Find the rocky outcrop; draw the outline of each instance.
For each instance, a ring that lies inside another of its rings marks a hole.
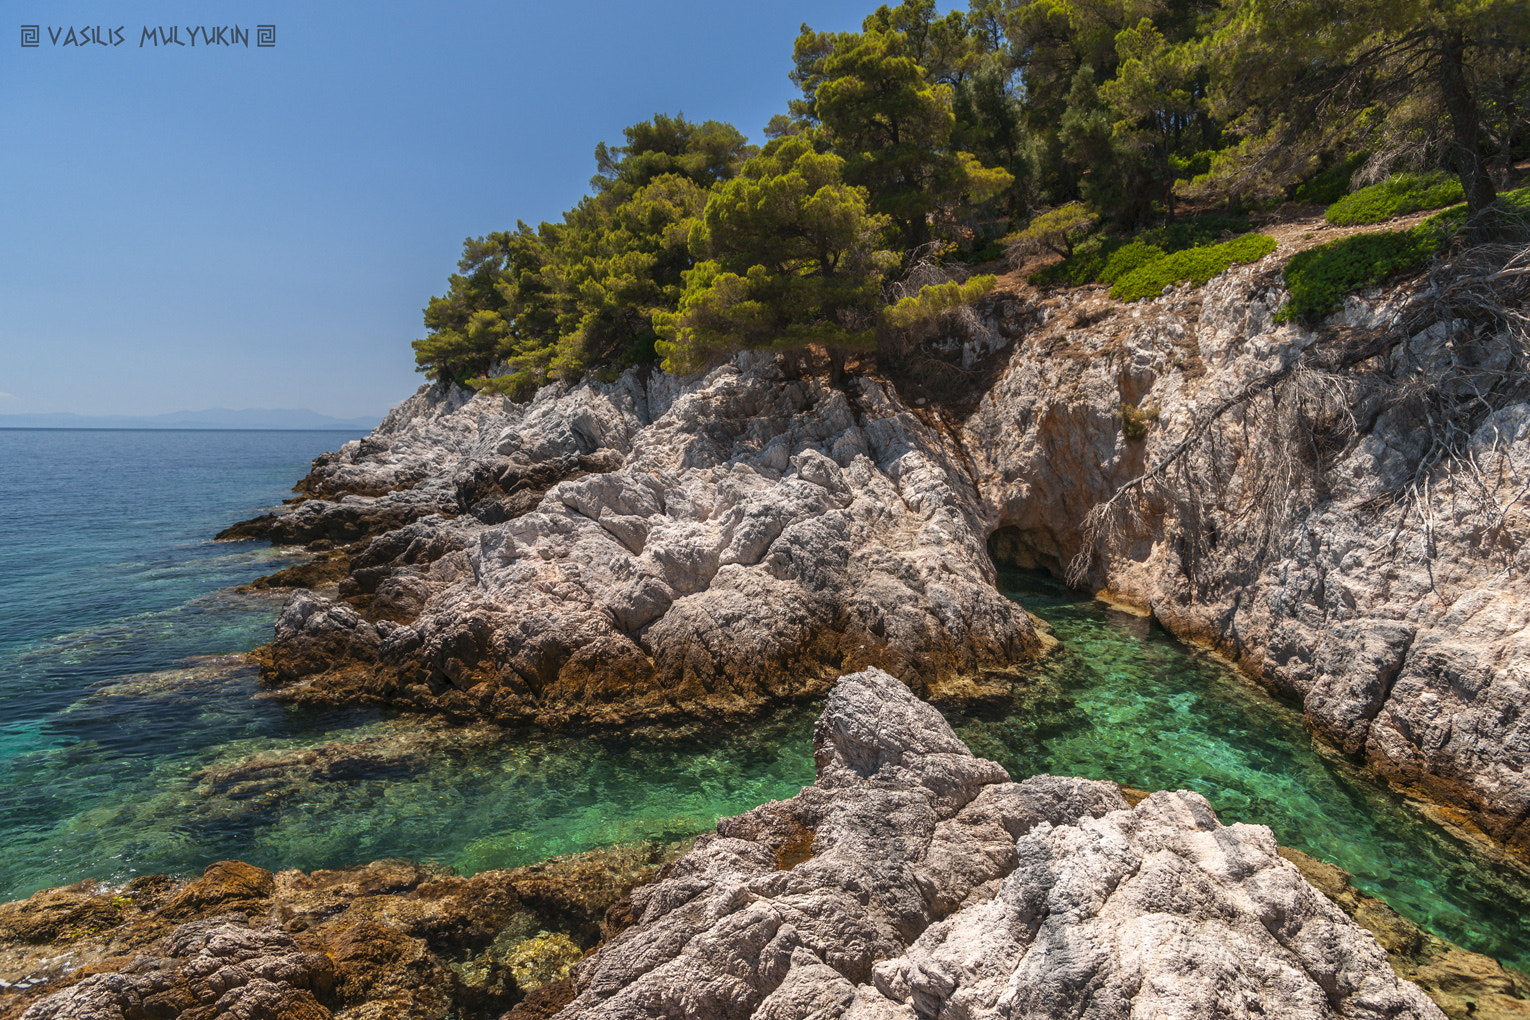
[[[1361,925],[1377,937],[1399,975],[1420,986],[1451,1020],[1523,1020],[1530,1017],[1530,977],[1507,970],[1491,957],[1469,952],[1430,933],[1399,915],[1380,900],[1364,895],[1350,885],[1350,876],[1341,869],[1284,846],[1279,854],[1296,865],[1306,879]]]
[[[1399,325],[1417,283],[1356,299],[1318,330],[1278,323],[1281,261],[1328,229],[1311,222],[1271,227],[1283,246],[1263,262],[1126,307],[1089,287],[1047,297],[1015,284],[986,310],[992,335],[978,342],[946,337],[922,353],[941,354],[968,388],[908,378],[786,379],[771,359],[747,354],[699,379],[634,370],[613,381],[544,388],[528,405],[432,386],[401,405],[373,435],[322,459],[301,486],[312,498],[272,518],[270,535],[366,535],[334,599],[294,599],[264,657],[266,677],[292,699],[314,702],[377,701],[464,718],[563,726],[717,723],[749,716],[775,700],[820,694],[837,674],[877,665],[941,702],[1002,698],[1039,642],[1023,612],[996,594],[986,544],[1003,563],[1067,573],[1078,563],[1083,582],[1150,611],[1177,636],[1214,645],[1275,691],[1300,700],[1315,732],[1409,791],[1448,805],[1458,821],[1530,854],[1530,607],[1523,582],[1530,525],[1530,404],[1502,398],[1523,368],[1507,338],[1488,325],[1454,334],[1438,323]],[[974,368],[1002,361],[994,382]],[[1497,385],[1492,402],[1467,398]]]
[[[1131,808],[1113,784],[1040,775],[1015,784],[998,765],[974,757],[934,710],[885,673],[870,670],[843,678],[831,694],[814,738],[818,781],[797,796],[725,821],[630,898],[633,923],[574,971],[574,1000],[557,1015],[564,1018],[715,1017],[938,1017],[1175,1016],[1440,1017],[1420,989],[1397,977],[1380,946],[1280,856],[1270,831],[1262,826],[1222,826],[1201,796],[1156,792]]]
[[[862,377],[841,390],[816,379],[785,379],[772,361],[757,357],[690,381],[630,372],[615,383],[544,389],[526,408],[483,396],[439,414],[423,395],[416,425],[400,409],[371,447],[350,444],[319,471],[325,484],[386,485],[433,449],[433,479],[396,495],[420,499],[451,485],[470,514],[420,518],[355,552],[338,601],[300,594],[285,609],[267,655],[267,674],[295,698],[311,702],[370,699],[506,723],[599,725],[744,718],[784,699],[820,694],[841,673],[875,664],[936,698],[1003,697],[1019,664],[1041,647],[1026,613],[996,591],[976,492],[944,452],[940,431],[901,405],[890,386]],[[439,442],[446,422],[478,423]]]
[[[465,879],[399,860],[334,871],[272,873],[237,861],[218,862],[192,882],[147,875],[118,890],[85,883],[0,906],[0,1020],[145,1020],[152,1017],[341,1018],[538,1017],[800,1017],[1177,1016],[1440,1017],[1408,977],[1418,980],[1453,1018],[1527,1016],[1526,986],[1515,974],[1432,937],[1350,887],[1342,871],[1277,846],[1263,826],[1222,826],[1198,794],[1130,791],[1102,782],[1037,775],[1017,784],[997,764],[974,757],[935,710],[886,673],[869,669],[838,682],[814,733],[817,781],[796,796],[723,821],[692,845],[615,847]],[[262,788],[267,776],[242,772],[226,780]]]
[[[273,873],[238,861],[217,862],[191,883],[148,875],[117,891],[85,883],[0,906],[0,1018],[7,1020],[145,1020],[149,1018],[322,1020],[329,1017],[434,1020],[445,1015],[495,1016],[546,986],[557,986],[588,949],[622,922],[624,895],[682,849],[647,845],[593,851],[526,867],[462,878],[395,860],[335,871]],[[534,996],[533,1003],[557,994],[555,988]]]
[[[1510,337],[1486,327],[1453,335],[1434,327],[1411,334],[1398,324],[1411,296],[1410,286],[1356,300],[1316,331],[1272,321],[1282,301],[1278,253],[1259,266],[1237,268],[1198,290],[1184,288],[1126,310],[1091,290],[1056,300],[1049,322],[1025,338],[1004,376],[956,432],[992,515],[995,555],[1019,566],[1044,566],[1061,576],[1082,551],[1087,583],[1144,608],[1180,637],[1214,645],[1279,693],[1300,700],[1313,730],[1405,789],[1458,808],[1458,819],[1527,854],[1530,845],[1530,595],[1523,581],[1530,524],[1530,405],[1503,396],[1447,423],[1452,388],[1491,387],[1511,364]],[[1092,534],[1085,527],[1091,509],[1123,492]],[[1123,409],[1136,409],[1143,438],[1128,436]]]

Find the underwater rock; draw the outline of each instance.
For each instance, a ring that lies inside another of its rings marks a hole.
[[[1279,854],[1297,866],[1305,878],[1377,938],[1399,975],[1419,985],[1451,1020],[1530,1020],[1530,977],[1508,970],[1488,956],[1467,951],[1420,928],[1377,899],[1364,895],[1350,885],[1350,876],[1340,868],[1284,846]]]
[[[796,797],[731,818],[630,897],[635,924],[607,942],[574,972],[575,997],[560,1018],[719,1017],[1054,1017],[1059,1015],[1225,1017],[1257,1015],[1438,1018],[1439,1011],[1418,988],[1398,978],[1380,945],[1282,859],[1267,827],[1221,824],[1203,798],[1191,793],[1155,793],[1131,807],[1114,784],[1042,775],[1015,784],[997,764],[973,757],[936,711],[887,674],[870,670],[842,678],[829,697],[813,742],[819,780]],[[809,852],[787,862],[782,850],[810,832]]]
[[[612,847],[465,879],[405,861],[385,861],[339,870],[269,872],[238,861],[218,862],[193,882],[148,875],[117,891],[88,882],[0,906],[0,1020],[145,1020],[152,1017],[324,1018],[330,1016],[433,1020],[447,1014],[497,1016],[535,989],[540,1003],[557,997],[557,981],[607,929],[607,914],[688,844]]]

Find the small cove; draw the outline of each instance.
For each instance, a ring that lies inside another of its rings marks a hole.
[[[228,656],[267,641],[281,597],[235,595],[227,589],[295,560],[260,543],[211,544],[210,534],[279,500],[315,455],[349,437],[334,433],[5,432],[0,433],[0,480],[11,499],[0,533],[0,594],[11,614],[0,643],[0,899],[91,877],[118,881],[153,871],[195,873],[212,860],[234,856],[268,868],[336,867],[384,857],[409,857],[472,873],[622,841],[680,839],[766,800],[789,797],[813,778],[810,745],[815,706],[804,704],[728,739],[671,743],[504,735],[487,728],[454,728],[370,710],[300,711],[261,697],[252,670]],[[1041,665],[1020,711],[956,722],[975,752],[1001,761],[1016,777],[1038,772],[1085,775],[1149,789],[1186,788],[1205,794],[1226,822],[1267,823],[1280,841],[1352,871],[1357,886],[1446,938],[1530,968],[1530,941],[1519,918],[1530,891],[1524,872],[1486,861],[1348,764],[1315,751],[1297,713],[1213,657],[1179,644],[1153,624],[1031,575],[1005,574],[1004,588],[1052,625],[1064,646]]]

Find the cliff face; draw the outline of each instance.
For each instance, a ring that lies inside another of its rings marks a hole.
[[[1235,269],[1199,291],[1180,291],[1126,311],[1095,294],[1056,312],[1016,350],[1008,372],[956,434],[973,467],[1000,559],[1066,572],[1146,607],[1177,636],[1212,643],[1278,692],[1299,699],[1314,730],[1400,785],[1464,810],[1477,825],[1523,852],[1530,850],[1530,714],[1530,599],[1524,577],[1530,518],[1530,406],[1511,397],[1458,414],[1462,394],[1502,379],[1512,364],[1509,338],[1499,332],[1397,327],[1411,296],[1407,291],[1355,301],[1317,333],[1271,321],[1284,296],[1269,265]],[[1136,419],[1146,438],[1130,439],[1122,408]]]
[[[752,355],[688,381],[633,370],[614,382],[545,389],[527,406],[431,387],[404,404],[370,437],[319,461],[301,488],[317,497],[242,531],[289,541],[348,543],[350,573],[333,599],[303,592],[283,612],[266,670],[288,697],[313,701],[370,698],[457,715],[558,725],[741,719],[780,699],[822,693],[835,675],[877,665],[938,701],[1000,696],[1041,643],[1021,609],[995,592],[992,560],[1051,569],[1145,606],[1180,637],[1213,643],[1274,689],[1301,700],[1313,727],[1339,747],[1522,851],[1530,849],[1529,607],[1522,578],[1530,471],[1530,405],[1501,398],[1514,353],[1502,332],[1408,325],[1416,289],[1356,300],[1318,332],[1273,323],[1286,241],[1276,255],[1195,288],[1125,307],[1094,289],[1049,299],[1013,292],[992,303],[987,339],[947,342],[947,365],[999,364],[995,383],[939,407],[920,396],[919,381],[785,379],[772,360]],[[1485,384],[1500,396],[1471,403]]]

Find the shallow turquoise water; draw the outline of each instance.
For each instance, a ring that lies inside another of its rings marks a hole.
[[[682,744],[504,735],[367,711],[300,711],[260,697],[251,671],[219,656],[267,641],[280,598],[229,595],[225,589],[290,562],[261,543],[210,544],[208,535],[281,499],[312,457],[348,438],[334,433],[0,432],[0,606],[0,900],[88,877],[118,880],[153,871],[196,872],[211,860],[234,856],[267,867],[330,868],[394,855],[435,862],[469,873],[628,840],[680,838],[769,799],[789,797],[813,778],[810,745],[815,706],[802,706],[732,737]],[[1530,942],[1519,919],[1530,885],[1521,872],[1488,864],[1351,767],[1316,753],[1296,711],[1271,699],[1218,660],[1172,641],[1154,625],[1028,575],[1004,581],[1027,607],[1052,623],[1065,648],[1040,666],[1023,708],[1005,717],[955,721],[975,751],[1003,762],[1016,777],[1038,772],[1087,775],[1150,789],[1189,788],[1205,794],[1226,820],[1270,824],[1280,840],[1351,870],[1360,886],[1448,939],[1530,967]]]
[[[279,501],[316,455],[351,438],[344,433],[0,430],[0,607],[0,900],[88,877],[122,880],[143,872],[197,872],[209,861],[233,856],[267,867],[333,867],[395,855],[433,861],[467,872],[519,864],[620,841],[679,838],[811,782],[811,709],[803,708],[736,740],[696,745],[602,742],[550,737],[504,742],[482,732],[458,733],[368,710],[305,712],[260,698],[253,673],[216,658],[267,642],[282,595],[238,596],[225,590],[295,561],[261,542],[211,543],[214,533]]]
[[[1001,578],[1006,591],[1052,625],[1064,648],[1040,670],[1030,711],[1005,718],[960,720],[956,727],[976,753],[998,760],[1016,776],[1045,772],[1111,780],[1144,789],[1189,789],[1205,795],[1224,821],[1268,824],[1280,842],[1335,864],[1355,875],[1355,885],[1436,933],[1522,969],[1530,969],[1530,933],[1521,919],[1530,900],[1530,872],[1510,864],[1495,865],[1427,820],[1348,762],[1315,749],[1298,709],[1274,699],[1220,658],[1177,642],[1149,619],[1121,612],[1037,575],[1014,573]]]

